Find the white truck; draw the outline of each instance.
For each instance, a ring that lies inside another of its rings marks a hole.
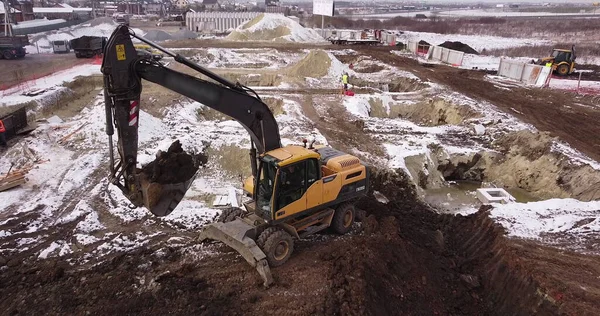
[[[66,40],[54,40],[56,41],[52,41],[52,43],[53,53],[58,54],[65,53],[69,53],[71,49],[70,45],[70,41]]]

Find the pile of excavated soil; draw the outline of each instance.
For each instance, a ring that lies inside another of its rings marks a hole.
[[[207,157],[203,155],[192,155],[185,152],[182,147],[180,142],[178,140],[172,143],[167,152],[159,151],[155,160],[143,167],[142,171],[148,177],[151,182],[157,182],[163,184],[170,184],[184,182],[190,179],[196,172],[201,164],[205,164],[207,161]]]
[[[431,46],[431,44],[423,40],[420,40],[418,43],[418,45],[425,46]]]
[[[242,41],[266,41],[289,42],[300,42],[313,43],[322,42],[325,40],[314,30],[305,28],[296,22],[282,15],[272,14],[261,14],[252,20],[236,28],[231,34],[227,36],[227,40]]]
[[[456,42],[449,41],[445,41],[445,42],[439,45],[440,46],[446,48],[463,52],[469,54],[474,54],[478,55],[480,53],[478,52],[468,45],[461,42],[456,41]]]
[[[148,40],[153,41],[164,41],[173,39],[173,37],[168,33],[164,31],[160,30],[149,30],[143,37]]]
[[[307,77],[320,78],[326,76],[329,72],[330,67],[332,62],[330,57],[325,51],[321,50],[313,50],[289,70],[288,75],[292,76],[301,77]]]

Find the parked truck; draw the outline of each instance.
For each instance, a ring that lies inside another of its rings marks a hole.
[[[67,40],[55,40],[57,41],[52,41],[53,53],[58,54],[65,53],[69,53],[70,51],[70,42]]]
[[[12,59],[21,58],[26,55],[26,51],[24,47],[25,46],[29,45],[29,41],[27,36],[0,36],[0,59]]]
[[[76,58],[90,58],[96,56],[100,56],[106,43],[107,39],[106,37],[88,36],[83,36],[78,38],[77,38],[70,41],[70,46],[75,52]]]

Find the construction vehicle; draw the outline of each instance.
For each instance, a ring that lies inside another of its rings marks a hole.
[[[537,60],[536,64],[542,65],[546,65],[548,63],[552,63],[552,68],[553,72],[557,74],[562,76],[566,76],[572,74],[575,70],[575,60],[576,58],[574,46],[570,49],[553,49],[551,56],[545,57]]]
[[[242,208],[230,208],[222,212],[217,222],[205,226],[200,235],[200,240],[215,240],[223,242],[236,250],[260,273],[266,287],[274,281],[269,268],[285,263],[293,252],[294,238],[299,239],[328,228],[342,235],[351,229],[356,214],[353,202],[367,194],[369,183],[368,169],[358,158],[329,147],[317,146],[306,141],[301,145],[282,146],[277,123],[272,112],[254,91],[249,88],[221,77],[211,71],[130,32],[128,27],[120,25],[108,39],[101,70],[104,76],[104,88],[111,174],[111,180],[134,205],[147,207],[156,216],[166,216],[174,210],[193,181],[193,177],[185,182],[165,184],[153,182],[137,167],[138,128],[137,123],[142,87],[141,78],[160,85],[231,117],[241,124],[251,136],[250,162],[253,176],[244,181],[244,189],[251,197]],[[214,81],[203,80],[168,68],[150,58],[139,57],[132,42],[131,37],[137,38]],[[118,134],[118,161],[114,155],[112,137],[115,127]]]
[[[25,46],[29,45],[29,41],[27,35],[23,36],[0,36],[0,59],[12,59],[21,58],[26,55],[26,51],[24,47]]]
[[[81,36],[81,37],[70,40],[70,46],[75,52],[76,58],[90,58],[101,55],[107,39],[105,37],[89,36]]]

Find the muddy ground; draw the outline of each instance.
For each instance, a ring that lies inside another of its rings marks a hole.
[[[151,242],[140,250],[114,255],[107,261],[70,265],[66,261],[78,262],[79,252],[57,259],[39,260],[30,256],[40,249],[23,252],[18,258],[0,258],[0,314],[12,315],[65,314],[92,314],[261,315],[595,315],[600,314],[600,258],[546,247],[534,242],[505,239],[503,230],[490,220],[485,210],[467,217],[438,214],[418,201],[413,187],[403,174],[380,173],[373,178],[374,188],[387,196],[392,202],[383,205],[370,197],[357,204],[370,215],[347,236],[321,234],[297,243],[293,257],[286,265],[272,270],[277,284],[265,290],[258,275],[239,255],[222,245],[189,243],[166,248],[160,243]],[[545,131],[549,131],[599,161],[600,148],[594,135],[600,135],[599,111],[585,106],[594,103],[592,99],[576,98],[571,93],[515,88],[509,93],[484,80],[481,73],[439,66],[432,69],[420,67],[416,61],[389,54],[389,49],[378,48],[362,52],[394,66],[411,71],[422,79],[444,84],[472,98],[487,101]],[[353,147],[368,152],[384,151],[379,144],[360,132],[361,128],[349,120],[342,108],[314,109],[311,95],[299,100],[305,113],[336,147]],[[185,235],[181,231],[165,230],[160,239]],[[56,235],[73,231],[66,224],[63,231],[59,225]],[[198,233],[192,230],[185,236],[192,237]]]
[[[283,266],[272,270],[277,284],[268,289],[262,288],[259,276],[242,258],[228,248],[218,245],[192,245],[159,249],[151,246],[135,252],[117,255],[111,260],[94,265],[70,266],[62,260],[7,262],[0,275],[0,310],[6,315],[45,315],[52,314],[103,315],[164,314],[189,315],[476,315],[597,315],[600,310],[600,281],[596,277],[600,271],[600,258],[589,257],[505,239],[502,230],[491,221],[484,210],[467,217],[437,214],[417,201],[414,189],[405,176],[386,173],[375,173],[372,183],[392,201],[388,204],[382,204],[370,198],[360,201],[359,206],[371,214],[347,236],[338,237],[324,233],[298,243],[292,259]],[[576,263],[579,269],[570,273],[571,283],[557,282],[555,275],[570,269]],[[198,256],[200,250],[211,250],[208,255]]]

